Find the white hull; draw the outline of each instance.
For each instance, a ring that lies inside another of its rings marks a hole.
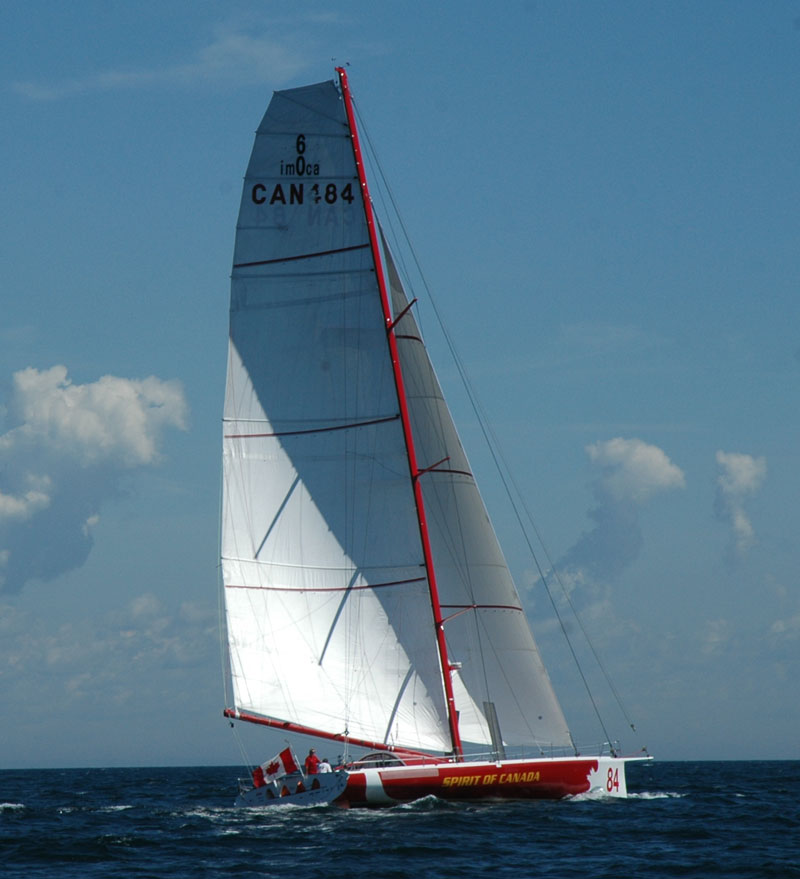
[[[310,806],[327,804],[335,800],[343,794],[348,782],[348,775],[344,770],[310,776],[305,776],[299,773],[256,787],[241,791],[235,802],[236,806],[254,807],[275,806]]]

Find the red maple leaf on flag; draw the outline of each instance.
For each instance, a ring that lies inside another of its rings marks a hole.
[[[266,768],[265,774],[269,776],[273,775],[278,772],[280,768],[280,764],[274,759]]]
[[[287,748],[279,754],[279,758],[282,762],[285,770],[288,773],[292,773],[298,771],[298,766],[294,758],[291,748]]]

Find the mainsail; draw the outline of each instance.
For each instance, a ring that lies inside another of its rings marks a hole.
[[[391,255],[375,232],[354,144],[354,123],[345,96],[331,81],[275,93],[258,130],[245,179],[236,237],[231,296],[229,357],[223,432],[222,563],[234,711],[327,735],[393,747],[447,752],[460,745],[518,744],[569,745],[569,734],[429,360]]]

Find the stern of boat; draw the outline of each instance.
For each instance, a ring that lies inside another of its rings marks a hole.
[[[589,773],[588,779],[590,787],[588,793],[598,795],[623,798],[627,798],[626,764],[640,761],[653,759],[649,757],[606,757],[602,756],[597,759],[597,768]]]
[[[234,805],[238,807],[256,807],[284,805],[310,806],[331,803],[343,793],[347,784],[347,773],[342,770],[307,776],[301,773],[295,774],[254,787],[245,788],[240,784],[240,791]]]

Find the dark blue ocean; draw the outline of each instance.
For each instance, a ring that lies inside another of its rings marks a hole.
[[[0,771],[0,874],[4,877],[209,877],[365,877],[387,879],[406,877],[626,877],[800,877],[800,761],[776,762],[668,762],[628,767],[630,797],[627,801],[580,798],[556,802],[518,802],[499,804],[454,804],[432,799],[381,811],[343,810],[333,807],[245,810],[233,808],[237,768],[182,768]]]

